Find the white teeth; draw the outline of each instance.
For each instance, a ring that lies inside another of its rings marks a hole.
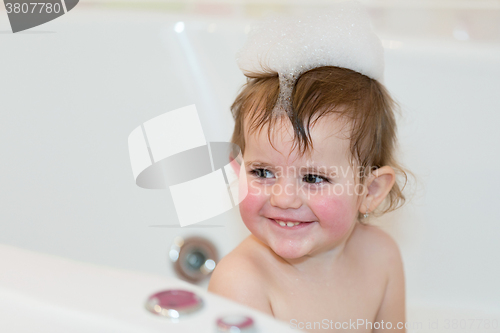
[[[301,223],[302,222],[288,222],[280,221],[276,221],[279,225],[284,227],[285,226],[292,227],[297,225]]]

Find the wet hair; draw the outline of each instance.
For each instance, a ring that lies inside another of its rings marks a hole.
[[[406,199],[402,191],[408,181],[407,172],[394,157],[397,144],[395,112],[399,111],[397,103],[393,100],[384,86],[379,82],[355,71],[349,69],[331,66],[324,66],[312,69],[302,74],[297,80],[291,96],[293,113],[283,115],[288,118],[294,131],[294,147],[299,149],[301,155],[312,150],[313,145],[309,129],[317,121],[327,114],[336,114],[347,121],[350,126],[350,163],[362,170],[372,171],[383,166],[390,166],[396,171],[396,180],[386,199],[386,204],[380,215],[398,208],[403,205]],[[239,146],[243,154],[245,150],[244,129],[244,120],[248,119],[248,133],[252,133],[268,124],[268,138],[272,146],[271,134],[277,120],[282,119],[272,112],[279,94],[279,78],[276,72],[269,71],[264,73],[245,73],[247,81],[240,90],[231,108],[235,123],[231,142]],[[367,175],[365,171],[358,175],[360,183],[364,181]],[[400,184],[404,177],[404,185]]]

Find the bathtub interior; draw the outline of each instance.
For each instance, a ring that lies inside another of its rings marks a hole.
[[[169,191],[165,190],[146,190],[135,185],[128,155],[127,138],[132,130],[151,118],[186,105],[196,104],[207,141],[230,141],[232,120],[229,108],[231,99],[244,81],[234,61],[234,54],[242,42],[240,36],[229,28],[218,34],[199,33],[209,24],[207,19],[193,17],[184,21],[193,34],[179,37],[174,28],[179,19],[176,15],[94,9],[83,6],[73,17],[73,28],[60,34],[67,23],[54,21],[51,29],[22,33],[23,42],[4,33],[5,46],[11,50],[2,60],[2,71],[9,80],[2,80],[2,99],[8,112],[2,115],[2,152],[7,163],[3,164],[2,215],[10,223],[2,225],[0,242],[46,253],[56,254],[83,261],[171,276],[176,276],[167,255],[175,237],[202,236],[215,243],[221,257],[226,254],[248,235],[236,208],[191,227],[180,228]],[[4,31],[8,29],[6,17],[1,23]]]
[[[228,141],[233,123],[228,108],[244,80],[234,61],[234,54],[244,41],[248,23],[268,11],[300,10],[301,3],[295,6],[274,2],[274,6],[232,7],[224,3],[210,7],[195,3],[183,11],[139,9],[113,1],[81,3],[71,14],[40,27],[17,35],[1,34],[5,51],[1,56],[0,98],[3,107],[0,133],[2,188],[0,194],[2,223],[0,227],[0,243],[57,255],[80,261],[168,276],[176,276],[168,259],[168,250],[176,236],[202,236],[214,241],[222,257],[248,235],[236,208],[191,228],[179,228],[169,191],[141,189],[134,185],[127,149],[127,135],[141,123],[167,111],[195,103],[208,141]],[[417,176],[418,186],[408,204],[374,222],[390,233],[400,245],[405,265],[409,319],[426,321],[436,315],[442,320],[454,316],[464,319],[498,318],[500,294],[497,282],[500,277],[500,248],[495,236],[499,234],[499,213],[495,205],[496,187],[500,182],[496,170],[500,157],[492,153],[500,137],[498,130],[500,102],[495,96],[500,85],[500,9],[496,2],[426,2],[422,5],[409,1],[402,5],[367,2],[376,29],[383,41],[386,53],[385,84],[401,105],[404,113],[399,117],[400,159]],[[10,29],[4,14],[0,19],[0,31]]]
[[[0,244],[0,263],[2,270],[0,277],[0,313],[1,331],[10,333],[23,332],[57,333],[70,332],[135,333],[174,332],[215,332],[218,318],[237,315],[251,317],[254,322],[254,327],[257,332],[271,331],[277,333],[296,332],[285,323],[276,320],[271,316],[206,291],[205,289],[174,278],[80,262],[60,257]],[[180,290],[194,293],[202,302],[201,307],[187,314],[179,309],[178,318],[171,319],[153,314],[146,310],[145,304],[149,296],[165,290]]]

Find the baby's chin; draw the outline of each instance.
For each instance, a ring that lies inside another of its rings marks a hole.
[[[282,238],[274,234],[273,230],[269,228],[268,221],[264,224],[256,223],[245,223],[250,232],[261,242],[273,251],[277,255],[285,259],[297,259],[308,255],[313,250],[314,244],[311,243],[311,239],[298,238],[296,239],[286,237]]]
[[[305,244],[301,241],[287,240],[282,239],[280,240],[270,240],[267,245],[279,256],[284,259],[297,259],[305,256],[309,254],[311,250],[307,244]]]

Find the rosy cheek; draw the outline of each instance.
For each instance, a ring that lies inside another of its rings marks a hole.
[[[310,205],[312,210],[322,223],[323,228],[324,228],[333,234],[341,235],[348,231],[351,226],[353,219],[353,213],[350,204],[345,198],[336,196],[326,196],[321,197],[316,197],[315,200],[312,200]]]
[[[244,222],[246,225],[258,216],[260,210],[263,205],[264,198],[263,198],[261,193],[256,187],[249,184],[248,188],[248,192],[243,201],[239,205],[240,213]]]

